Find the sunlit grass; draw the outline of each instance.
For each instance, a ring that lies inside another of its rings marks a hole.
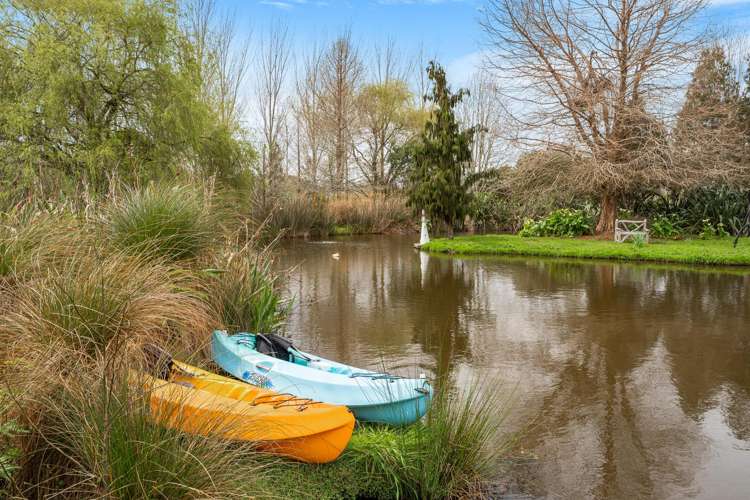
[[[485,483],[509,448],[514,436],[504,433],[502,423],[510,408],[507,396],[496,384],[475,381],[465,391],[439,392],[424,420],[408,427],[396,428],[369,425],[361,426],[356,430],[346,451],[336,463],[311,467],[282,463],[274,464],[266,480],[271,482],[271,487],[280,491],[293,490],[293,485],[300,487],[295,491],[316,491],[317,498],[429,498],[433,499],[482,498]],[[301,494],[293,498],[307,498]]]
[[[715,265],[750,265],[750,238],[741,238],[737,247],[733,247],[733,240],[729,238],[702,240],[654,240],[644,245],[589,239],[555,238],[546,237],[534,238],[525,238],[513,235],[481,235],[479,236],[459,236],[452,239],[437,239],[422,247],[426,251],[472,255],[476,254],[497,255],[523,255],[555,257],[667,262]]]

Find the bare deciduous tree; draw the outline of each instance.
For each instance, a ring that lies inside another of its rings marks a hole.
[[[495,81],[490,74],[485,71],[479,71],[473,75],[468,87],[469,93],[462,101],[457,108],[457,114],[460,121],[466,126],[478,126],[472,145],[472,164],[471,173],[480,173],[499,166],[504,156],[507,156],[507,143],[504,139],[507,118],[505,109],[501,102],[503,98]]]
[[[261,116],[261,127],[263,142],[261,149],[260,174],[263,185],[260,194],[262,203],[266,202],[267,190],[265,186],[274,182],[279,179],[282,173],[284,154],[281,138],[286,126],[287,105],[283,93],[289,65],[290,54],[288,38],[288,31],[285,25],[279,24],[271,27],[268,34],[262,38],[258,63],[256,96],[258,109]]]
[[[581,159],[568,175],[556,178],[556,183],[565,183],[601,197],[601,213],[596,230],[600,233],[613,231],[619,198],[629,190],[644,183],[666,181],[675,175],[672,156],[664,148],[665,129],[661,124],[673,110],[665,106],[661,99],[674,91],[676,75],[684,71],[701,39],[691,22],[704,4],[703,0],[488,0],[483,26],[495,50],[489,62],[504,81],[501,86],[514,101],[511,110],[518,124],[531,132],[520,136],[524,143],[554,150],[567,151]]]
[[[301,68],[302,75],[297,77],[295,112],[297,131],[298,176],[307,180],[314,185],[318,185],[320,168],[324,158],[324,142],[323,119],[321,107],[322,83],[320,66],[323,58],[323,53],[314,47],[309,54],[303,60]]]
[[[218,111],[222,123],[226,125],[240,123],[245,111],[240,90],[245,85],[250,62],[249,57],[250,33],[243,37],[238,35],[235,17],[228,13],[221,14],[217,9],[215,0],[196,0],[185,3],[184,23],[183,30],[191,41],[196,59],[201,63],[195,67],[204,73],[201,79],[204,86],[203,95],[211,100],[210,104]]]
[[[350,31],[346,33],[333,42],[322,58],[320,75],[322,90],[320,102],[324,126],[328,133],[327,143],[329,164],[329,177],[332,188],[337,192],[347,189],[349,182],[349,162],[351,155],[353,125],[356,119],[356,100],[364,69],[357,50],[352,41]]]

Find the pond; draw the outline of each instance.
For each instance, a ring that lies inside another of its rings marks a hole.
[[[289,270],[288,293],[295,298],[286,331],[298,344],[321,355],[363,367],[376,368],[384,364],[395,371],[448,377],[452,384],[465,385],[481,379],[498,380],[498,389],[510,395],[507,418],[501,423],[509,432],[523,430],[516,449],[501,473],[511,479],[512,491],[533,497],[566,498],[750,498],[750,270],[701,268],[523,258],[466,258],[421,254],[412,248],[414,236],[366,236],[323,241],[288,241],[279,250],[278,266]]]

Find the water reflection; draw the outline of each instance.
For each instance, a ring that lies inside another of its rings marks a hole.
[[[469,383],[476,374],[496,373],[517,391],[510,426],[528,429],[521,444],[540,458],[523,469],[528,493],[557,498],[744,498],[750,488],[750,377],[750,275],[739,272],[696,271],[670,267],[513,258],[465,259],[424,255],[413,251],[408,236],[343,239],[330,244],[294,242],[280,250],[279,266],[292,268],[288,289],[296,298],[287,333],[324,355],[370,368],[384,362],[398,370],[418,370],[449,377],[455,385]],[[340,260],[330,258],[338,251]]]

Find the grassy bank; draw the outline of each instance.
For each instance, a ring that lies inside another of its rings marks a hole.
[[[469,495],[481,488],[494,458],[503,450],[493,417],[502,410],[495,391],[460,394],[442,390],[425,420],[407,429],[358,428],[350,445],[339,461],[325,466],[305,465],[261,454],[248,445],[224,440],[217,436],[197,436],[163,428],[150,419],[147,390],[129,383],[128,370],[142,366],[144,344],[155,344],[196,365],[210,368],[209,337],[212,329],[271,331],[283,324],[288,306],[280,298],[280,280],[270,263],[270,251],[258,245],[246,227],[253,224],[231,210],[221,196],[202,186],[153,186],[140,190],[124,190],[81,213],[60,208],[44,212],[20,208],[0,216],[0,497],[129,498],[454,498]]]
[[[704,240],[656,240],[643,245],[588,239],[556,238],[548,237],[526,238],[514,235],[481,235],[479,236],[460,236],[453,239],[435,239],[422,248],[427,251],[473,255],[518,255],[635,261],[671,262],[690,264],[717,265],[750,265],[750,239],[742,238],[735,249],[732,244],[732,240],[728,238]]]

